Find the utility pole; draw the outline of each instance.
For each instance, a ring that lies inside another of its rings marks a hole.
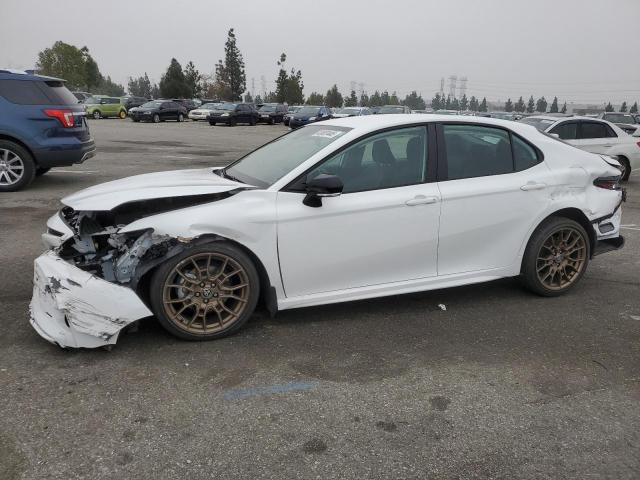
[[[260,78],[261,83],[262,99],[264,101],[265,101],[266,95],[266,79],[264,75],[261,75],[261,80]]]
[[[461,99],[464,95],[466,95],[467,86],[467,82],[468,80],[466,76],[460,78],[460,84],[459,91]]]
[[[252,77],[251,82],[251,93],[252,99],[256,100],[255,99],[255,77]]]

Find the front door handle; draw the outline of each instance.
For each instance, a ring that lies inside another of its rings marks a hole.
[[[408,206],[413,206],[425,204],[431,204],[439,202],[439,198],[434,196],[429,197],[422,195],[418,195],[404,203]]]
[[[545,183],[529,182],[519,188],[524,191],[536,190],[540,190],[546,188],[547,186]]]

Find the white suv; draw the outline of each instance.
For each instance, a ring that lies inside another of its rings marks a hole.
[[[535,126],[538,130],[552,135],[580,149],[594,153],[614,157],[620,162],[623,173],[622,180],[628,180],[631,172],[640,168],[640,138],[629,135],[617,126],[607,121],[588,117],[559,117],[540,115],[523,118],[520,122]]]

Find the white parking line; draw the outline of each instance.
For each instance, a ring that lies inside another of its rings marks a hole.
[[[98,171],[90,171],[70,170],[66,170],[54,169],[49,173],[69,173],[86,174],[90,174],[101,173]]]
[[[640,228],[637,228],[629,227],[622,226],[619,228],[627,230],[640,231]]]

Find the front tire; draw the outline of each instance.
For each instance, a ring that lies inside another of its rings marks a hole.
[[[97,120],[102,118],[101,112],[99,110],[95,110],[92,115],[93,119]]]
[[[172,335],[186,340],[199,341],[221,338],[239,330],[253,313],[258,300],[260,287],[258,274],[252,260],[242,251],[233,245],[223,242],[214,242],[190,248],[170,259],[154,272],[150,285],[150,301],[152,309],[162,326]]]
[[[211,126],[215,126],[216,124],[216,122],[214,121],[209,121],[209,125]]]
[[[184,118],[183,114],[179,113],[181,114],[178,115],[177,122],[180,122],[178,123],[184,122]]]
[[[586,271],[590,257],[590,239],[584,228],[576,221],[563,217],[552,217],[540,225],[532,235],[527,246],[523,259],[521,277],[526,287],[533,292],[542,296],[556,296],[566,293],[578,283]]]
[[[160,123],[161,120],[159,115],[158,114],[154,114],[153,117],[153,123]]]
[[[127,115],[126,111],[122,110],[121,110],[118,115],[120,119],[124,119],[128,116]]]
[[[30,184],[35,177],[36,171],[36,167],[32,157],[28,151],[16,143],[6,140],[0,140],[0,192],[10,192],[20,190]]]

